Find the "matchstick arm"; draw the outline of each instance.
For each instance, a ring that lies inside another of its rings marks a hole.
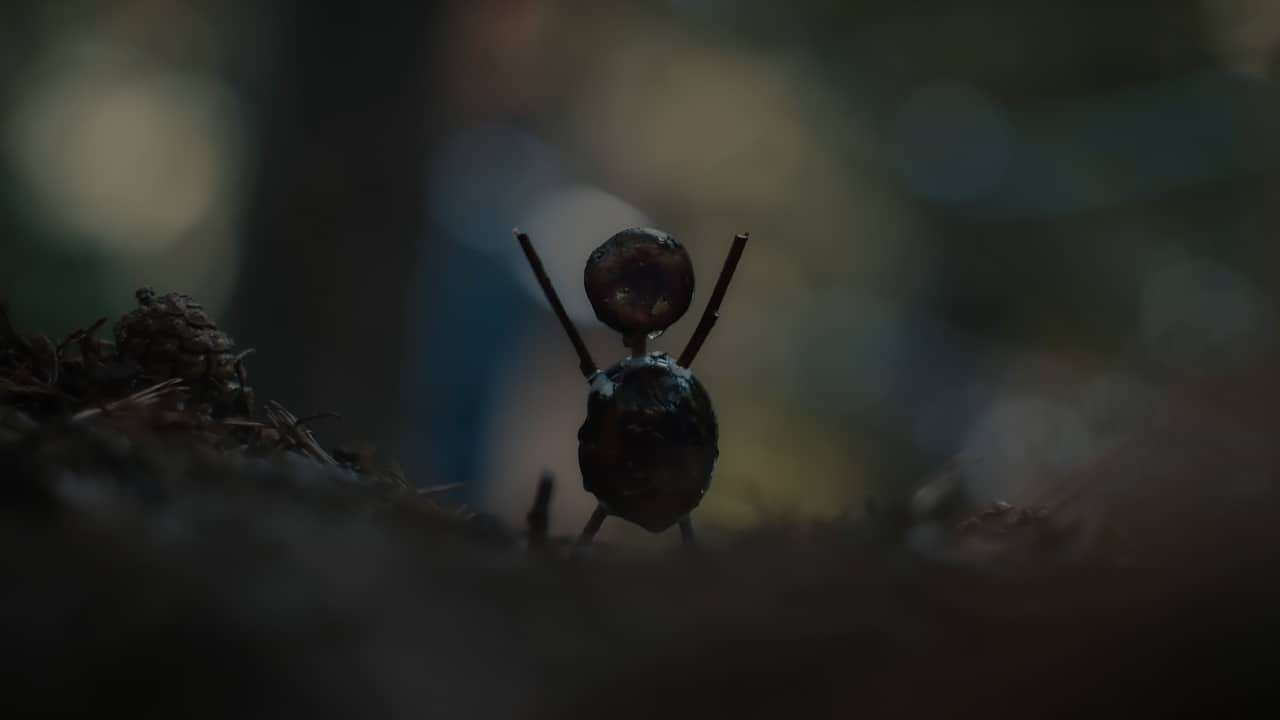
[[[692,336],[678,360],[678,364],[685,368],[689,368],[719,317],[719,310],[738,263],[742,255],[749,237],[748,233],[742,233],[735,236],[733,244],[727,256],[707,306]]]
[[[546,297],[574,348],[580,360],[580,370],[585,378],[589,378],[595,374],[598,369],[576,328],[573,324],[561,302],[528,235],[517,228],[512,231],[519,242],[533,272]]]

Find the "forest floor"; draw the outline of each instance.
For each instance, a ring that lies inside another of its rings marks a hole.
[[[1090,522],[1094,506],[1015,507],[988,500],[953,516],[910,516],[890,506],[820,525],[760,528],[690,552],[638,553],[602,544],[576,554],[567,538],[543,537],[545,502],[522,528],[445,506],[372,450],[320,447],[302,419],[276,403],[259,403],[248,383],[245,356],[188,297],[139,291],[139,308],[112,325],[114,341],[98,340],[104,321],[57,340],[23,334],[0,308],[0,645],[6,658],[0,708],[28,712],[171,717],[548,718],[593,717],[974,717],[1161,716],[1180,710],[1221,711],[1272,687],[1280,563],[1280,504],[1269,432],[1243,450],[1239,432],[1220,414],[1168,430],[1102,471],[1149,478],[1108,505],[1105,522]],[[1245,497],[1221,490],[1239,471],[1263,478]]]

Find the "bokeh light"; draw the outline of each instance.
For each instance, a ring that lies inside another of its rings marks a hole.
[[[639,210],[617,197],[597,188],[582,185],[551,189],[540,197],[530,208],[521,228],[539,240],[539,251],[549,277],[558,288],[564,288],[562,302],[572,318],[579,323],[595,322],[595,315],[582,288],[586,260],[597,246],[621,229],[649,226],[649,218]],[[532,301],[548,309],[549,304],[523,258],[509,254],[515,266],[511,270],[518,274]]]
[[[238,250],[236,236],[245,143],[237,97],[215,74],[193,67],[183,68],[168,64],[128,42],[108,23],[60,37],[31,62],[14,92],[15,100],[3,123],[4,149],[27,201],[22,206],[31,224],[49,227],[48,242],[60,244],[60,252],[108,258],[122,275],[119,286],[147,284],[178,288],[199,296],[215,313],[223,307],[234,290]]]

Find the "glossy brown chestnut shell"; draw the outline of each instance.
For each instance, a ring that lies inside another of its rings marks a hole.
[[[614,235],[590,254],[584,273],[585,290],[597,317],[604,324],[628,337],[663,331],[681,318],[690,306],[694,289],[694,272],[688,252],[673,236],[659,230],[644,228],[631,228]]]
[[[655,533],[673,526],[697,507],[708,489],[718,457],[718,425],[709,395],[699,381],[667,354],[657,352],[630,358],[592,377],[587,416],[578,433],[580,466],[585,490],[593,494],[607,511]]]

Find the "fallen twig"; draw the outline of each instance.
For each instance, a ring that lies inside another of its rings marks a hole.
[[[265,406],[265,410],[269,419],[281,435],[281,441],[292,440],[302,451],[321,463],[335,466],[339,464],[327,451],[323,449],[310,431],[304,425],[300,424],[299,418],[276,401],[268,401]]]
[[[125,397],[98,407],[88,408],[75,413],[69,420],[74,423],[83,421],[101,414],[110,414],[131,405],[142,407],[152,405],[164,397],[176,392],[189,391],[188,387],[182,385],[183,378],[171,378]]]

